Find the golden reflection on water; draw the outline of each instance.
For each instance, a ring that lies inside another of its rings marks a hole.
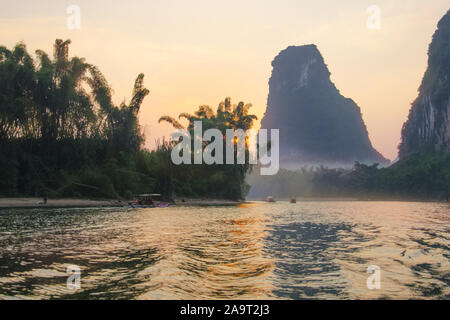
[[[449,205],[433,203],[371,202],[300,202],[296,204],[281,203],[271,204],[259,203],[245,204],[235,207],[177,207],[165,209],[104,209],[16,210],[0,211],[0,299],[18,298],[33,299],[305,299],[359,299],[450,298],[449,233]],[[82,289],[75,293],[66,288],[67,265],[79,265],[82,271]],[[370,264],[381,267],[381,290],[369,290],[365,282],[370,275],[365,272]]]

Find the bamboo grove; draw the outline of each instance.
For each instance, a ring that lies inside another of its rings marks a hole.
[[[144,139],[138,121],[138,116],[144,100],[150,93],[144,86],[144,74],[139,74],[135,82],[131,100],[116,106],[112,100],[112,89],[99,69],[82,58],[69,57],[70,40],[65,41],[57,39],[54,45],[53,57],[41,50],[36,51],[34,57],[28,52],[25,44],[19,43],[11,51],[0,45],[0,196],[95,197],[129,199],[136,193],[162,193],[167,200],[172,200],[173,194],[192,197],[200,196],[239,199],[244,198],[248,189],[245,184],[245,175],[249,167],[232,166],[228,168],[188,167],[174,167],[170,162],[171,143],[162,141],[153,152],[143,148]],[[251,128],[256,117],[248,114],[249,105],[240,104],[232,108],[230,99],[225,99],[215,116],[208,106],[202,106],[194,116],[204,121],[206,127],[217,126],[222,130],[228,127]],[[185,118],[194,117],[184,113]]]

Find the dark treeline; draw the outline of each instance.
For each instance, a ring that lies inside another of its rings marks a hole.
[[[174,195],[181,197],[199,197],[233,199],[237,200],[245,198],[250,188],[245,178],[252,169],[250,165],[172,165],[171,153],[174,143],[162,141],[153,152],[142,148],[144,140],[138,121],[138,115],[143,102],[149,91],[143,85],[144,75],[140,74],[135,81],[131,101],[116,106],[112,101],[112,90],[98,68],[77,57],[68,58],[70,41],[56,40],[52,57],[38,49],[35,59],[28,53],[24,44],[18,44],[11,50],[0,46],[0,196],[32,196],[110,198],[129,199],[140,193],[162,193],[165,200],[171,201]],[[389,197],[436,199],[447,199],[450,195],[450,157],[447,153],[423,152],[405,158],[388,168],[380,168],[376,165],[370,166],[357,163],[353,170],[319,168],[294,171],[281,170],[277,176],[250,176],[248,182],[252,186],[251,197],[274,196],[278,197],[301,196],[356,196],[364,198]],[[232,105],[230,97],[218,105],[217,111],[207,106],[200,106],[194,114],[182,113],[179,118],[187,120],[187,125],[183,126],[176,118],[162,117],[159,122],[166,121],[178,129],[185,128],[193,134],[194,121],[202,121],[204,131],[213,128],[219,129],[224,136],[227,129],[241,129],[245,131],[253,127],[256,116],[249,114],[250,104]]]
[[[237,200],[245,199],[250,187],[245,180],[246,176],[251,171],[252,167],[247,160],[245,164],[225,165],[187,165],[173,166],[172,171],[175,195],[186,196],[223,198]],[[194,123],[198,121],[202,122],[203,131],[210,129],[217,129],[221,132],[222,136],[226,138],[226,130],[229,129],[246,131],[252,128],[257,117],[255,115],[249,114],[249,110],[253,105],[242,102],[236,105],[232,105],[230,98],[226,98],[218,107],[216,112],[209,106],[200,106],[194,114],[182,113],[178,118],[188,120],[186,128],[176,119],[166,116],[161,118],[160,122],[164,121],[172,124],[175,129],[187,129],[190,133],[192,141],[195,137],[194,132]],[[248,159],[248,143],[246,143],[246,159]],[[234,158],[236,164],[237,154],[237,148],[235,148]],[[225,155],[226,142],[224,138],[223,145]]]
[[[231,199],[243,199],[248,189],[245,183],[245,175],[250,168],[246,166],[223,166],[219,169],[214,166],[173,166],[170,161],[171,143],[163,142],[153,151],[143,150],[142,145],[144,140],[138,122],[138,116],[142,103],[150,91],[143,86],[144,75],[140,74],[136,80],[130,101],[117,106],[113,104],[111,89],[98,68],[77,57],[69,58],[69,41],[56,40],[52,57],[40,50],[36,51],[36,60],[29,54],[24,44],[20,43],[11,50],[0,46],[0,196],[94,197],[128,199],[139,193],[162,193],[166,200],[171,201],[173,194],[189,197],[215,197]],[[223,131],[228,128],[251,128],[256,117],[248,114],[249,105],[232,106],[228,98],[221,106],[216,115],[208,106],[203,106],[192,116],[184,114],[189,121],[202,120],[205,128],[216,127]]]
[[[11,51],[4,47],[0,48],[0,194],[8,196],[26,195],[41,196],[46,193],[52,196],[87,196],[104,197],[129,196],[138,190],[152,192],[157,186],[157,181],[146,163],[150,155],[140,151],[143,140],[138,123],[137,118],[142,102],[149,92],[143,85],[144,75],[139,75],[136,80],[130,103],[117,106],[112,103],[111,90],[103,75],[96,67],[77,57],[69,58],[69,41],[56,40],[52,57],[40,50],[36,51],[36,61],[28,53],[24,44],[19,44]]]
[[[255,198],[261,198],[269,196],[274,196],[279,198],[298,197],[350,197],[362,199],[401,199],[446,200],[450,197],[450,154],[428,151],[423,151],[409,156],[386,168],[379,168],[378,164],[370,165],[356,163],[353,169],[332,169],[324,167],[305,167],[297,171],[280,170],[278,175],[270,177],[261,177],[254,175],[249,177],[248,182],[252,186],[250,197]]]

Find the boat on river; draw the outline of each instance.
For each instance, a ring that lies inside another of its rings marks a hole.
[[[169,207],[169,204],[162,201],[162,195],[160,194],[140,194],[142,195],[137,195],[134,202],[130,202],[129,205],[132,208],[165,208]]]

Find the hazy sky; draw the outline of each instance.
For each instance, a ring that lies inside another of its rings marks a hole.
[[[192,112],[199,104],[215,106],[228,95],[236,102],[243,100],[254,104],[253,112],[261,118],[266,108],[271,62],[280,51],[290,45],[316,44],[323,55],[332,73],[332,79],[343,95],[353,99],[360,106],[374,146],[387,157],[396,158],[401,128],[407,117],[411,102],[415,99],[420,82],[426,67],[428,46],[438,21],[450,7],[450,0],[338,0],[227,0],[129,0],[52,0],[0,0],[0,44],[9,47],[23,40],[31,52],[39,48],[51,53],[55,38],[72,39],[71,54],[85,57],[100,68],[114,89],[114,98],[117,103],[130,98],[133,83],[137,75],[142,72],[146,74],[146,85],[152,92],[144,104],[140,119],[146,131],[148,146],[157,138],[171,133],[171,128],[165,124],[158,125],[157,121],[161,115],[177,115],[182,112]],[[70,5],[78,5],[81,9],[81,30],[69,30],[66,23],[68,15],[65,9]],[[367,29],[367,7],[377,4],[381,9],[381,30]]]

